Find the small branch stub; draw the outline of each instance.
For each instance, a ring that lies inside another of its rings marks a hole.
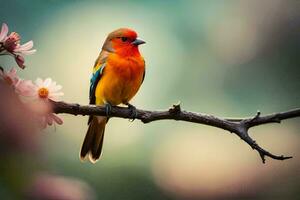
[[[180,102],[176,103],[178,104],[173,104],[173,105],[169,110],[170,114],[176,115],[177,114],[181,112]]]
[[[258,119],[260,117],[261,113],[259,110],[258,110],[256,114],[253,118],[252,121]]]

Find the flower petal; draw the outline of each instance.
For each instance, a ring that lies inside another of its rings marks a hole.
[[[43,85],[43,80],[41,78],[37,78],[35,82],[35,83],[38,87],[42,87]]]
[[[54,96],[63,96],[65,94],[62,92],[55,92],[50,95]]]
[[[57,93],[50,93],[48,98],[55,101],[56,100],[57,100],[62,96],[65,94],[63,92],[59,92]]]
[[[42,117],[39,121],[42,129],[45,129],[47,126],[47,122],[46,117]]]
[[[55,93],[62,89],[62,86],[60,85],[55,85],[57,84],[53,85],[53,83],[49,88],[49,89],[51,93]]]
[[[13,68],[10,69],[7,73],[8,76],[12,77],[16,77],[17,75],[17,69],[13,67]]]
[[[24,57],[20,55],[16,55],[15,58],[15,60],[18,65],[21,69],[24,69],[25,67],[24,63],[25,61]]]
[[[20,53],[26,55],[32,55],[33,54],[38,50],[34,49],[32,50],[28,50],[19,52]],[[16,51],[15,50],[15,52],[16,52]],[[18,52],[17,52],[17,53],[18,53]]]
[[[33,41],[30,41],[24,44],[19,46],[17,50],[18,51],[27,51],[33,48]]]
[[[8,76],[6,77],[8,77],[12,80],[12,84],[14,85],[18,83],[19,79],[18,75],[17,77],[17,72],[16,68],[12,68],[11,70],[10,68],[10,72],[9,70],[6,75]]]
[[[45,80],[43,85],[45,88],[49,88],[50,84],[51,86],[52,79],[50,78],[46,78],[46,80]]]
[[[15,89],[18,94],[22,96],[31,97],[35,96],[36,93],[35,88],[36,87],[32,82],[31,80],[21,80],[15,85]]]
[[[53,92],[56,85],[56,82],[54,81],[52,81],[48,88],[50,92]]]
[[[57,85],[53,88],[54,92],[56,92],[62,89],[62,86],[61,85]]]
[[[49,125],[50,127],[53,123],[53,119],[50,113],[49,115],[45,116],[48,126]]]
[[[58,116],[52,113],[51,116],[54,121],[55,122],[60,125],[64,123],[63,122],[62,118],[61,118]]]
[[[8,27],[6,23],[3,23],[2,26],[0,34],[0,42],[4,42],[3,41],[7,36],[8,31]]]

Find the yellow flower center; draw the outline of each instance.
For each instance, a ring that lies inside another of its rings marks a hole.
[[[40,98],[47,98],[49,94],[49,90],[46,88],[43,87],[38,90],[38,94]]]

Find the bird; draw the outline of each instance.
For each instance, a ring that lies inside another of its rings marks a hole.
[[[100,53],[94,64],[92,76],[90,80],[89,100],[89,104],[100,106],[105,106],[107,116],[90,116],[88,122],[88,128],[80,152],[80,159],[85,161],[87,157],[91,163],[95,163],[101,157],[104,137],[105,127],[109,119],[109,114],[111,107],[122,104],[127,105],[132,112],[132,119],[136,114],[136,108],[128,102],[135,96],[143,82],[145,77],[145,61],[139,50],[139,45],[143,44],[146,42],[137,37],[137,33],[133,30],[129,28],[120,28],[108,34]]]

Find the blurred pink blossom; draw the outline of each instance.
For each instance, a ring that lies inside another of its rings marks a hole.
[[[33,113],[35,113],[36,119],[42,128],[46,128],[48,124],[50,126],[56,123],[59,125],[63,124],[63,120],[58,116],[52,112],[51,105],[48,100],[56,100],[64,94],[61,92],[62,86],[57,84],[50,78],[43,80],[39,78],[36,80],[35,84],[30,80],[24,80],[20,79],[17,75],[17,69],[13,68],[8,72],[0,70],[0,78],[6,83],[14,88],[15,92],[21,96],[26,97],[32,97],[34,101],[27,102],[27,106],[31,109]]]
[[[22,96],[29,97],[33,97],[35,94],[34,87],[35,87],[31,80],[23,80],[21,78],[15,86],[15,89],[18,94]]]
[[[39,199],[72,200],[88,200],[95,199],[94,192],[88,184],[80,180],[72,178],[54,175],[46,173],[41,173],[36,175],[36,177],[33,182],[29,187],[27,191],[27,197],[30,199]]]
[[[31,80],[23,80],[18,77],[16,68],[13,68],[8,71],[0,70],[0,79],[4,80],[8,85],[13,87],[18,95],[29,97],[34,96],[34,85]]]
[[[17,75],[17,70],[14,68],[13,68],[8,71],[0,70],[0,78],[5,81],[8,85],[13,86],[15,86],[19,81],[20,80],[18,76]]]
[[[38,134],[37,130],[36,121],[33,117],[33,112],[22,102],[20,100],[13,90],[5,83],[0,81],[0,97],[1,101],[0,108],[1,112],[0,121],[0,151],[2,152],[0,156],[1,160],[3,157],[1,156],[7,155],[3,152],[9,153],[21,151],[21,152],[28,151],[35,151],[37,147],[38,139]]]

